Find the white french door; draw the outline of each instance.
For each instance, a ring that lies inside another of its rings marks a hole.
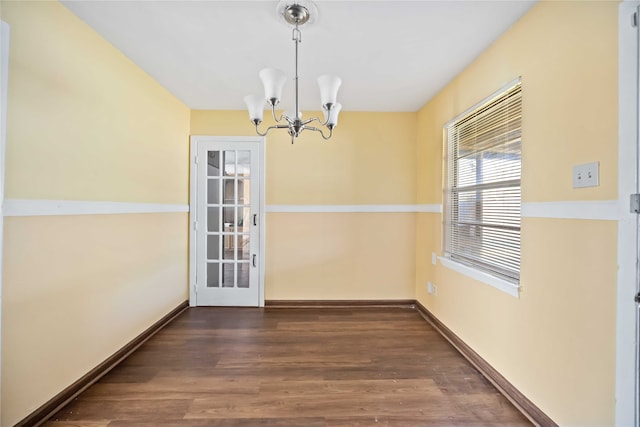
[[[191,259],[192,267],[190,297],[191,305],[204,306],[263,306],[263,296],[261,280],[262,216],[262,188],[263,138],[242,138],[195,136],[192,139],[192,194],[191,207],[192,229]]]

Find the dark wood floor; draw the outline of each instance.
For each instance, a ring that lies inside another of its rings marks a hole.
[[[171,426],[526,426],[532,425],[508,401],[440,336],[415,310],[399,308],[348,308],[274,309],[191,308],[73,402],[54,416],[46,426],[110,426],[164,427]]]

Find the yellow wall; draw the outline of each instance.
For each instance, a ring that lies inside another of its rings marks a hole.
[[[415,245],[413,234],[415,215],[406,213],[367,213],[269,212],[266,219],[266,248],[265,299],[272,300],[408,299],[414,297]],[[349,205],[399,205],[415,203],[415,167],[416,113],[381,113],[343,112],[333,138],[326,142],[314,133],[305,133],[292,145],[286,132],[280,131],[266,138],[266,205],[324,206]],[[191,111],[191,135],[239,136],[255,134],[245,111]],[[321,113],[305,112],[309,116]]]
[[[164,203],[188,203],[188,154],[185,150],[189,110],[63,6],[44,2],[6,2],[2,17],[11,25],[10,77],[6,161],[6,198],[97,200]]]
[[[269,213],[267,220],[267,228],[265,294],[267,300],[337,300],[414,299],[414,247],[415,213]]]
[[[304,132],[293,145],[285,130],[274,131],[267,137],[266,152],[266,205],[352,205],[385,204],[412,204],[415,200],[415,165],[414,150],[416,138],[416,113],[387,113],[341,112],[339,125],[335,129],[333,138],[325,142],[317,133]],[[249,121],[248,114],[243,111],[212,111],[194,110],[191,115],[191,135],[240,136],[255,135],[254,127]],[[323,117],[321,112],[305,112],[305,116]]]
[[[2,17],[11,27],[10,71],[9,76],[6,186],[7,198],[181,204],[188,204],[188,154],[189,110],[58,2],[2,2]],[[183,213],[159,214],[21,217],[5,219],[2,325],[2,426],[11,426],[92,369],[187,298],[187,215]]]
[[[614,425],[615,365],[615,309],[617,254],[617,226],[615,221],[527,218],[522,221],[521,297],[517,299],[430,261],[430,253],[442,253],[441,214],[419,214],[416,220],[416,297],[430,310],[557,423],[564,426]],[[584,200],[617,200],[617,2],[542,2],[537,5],[418,112],[418,178],[417,199],[419,203],[442,203],[442,127],[448,121],[518,76],[522,76],[523,96],[523,162],[522,191],[524,203]],[[600,160],[600,187],[576,190],[571,188],[571,170],[575,164]],[[438,296],[427,295],[425,283],[430,280],[438,286]]]
[[[187,217],[183,214],[164,214],[142,215],[119,215],[52,216],[9,218],[5,220],[5,261],[3,300],[3,389],[2,402],[4,419],[2,425],[12,425],[96,366],[186,299],[186,279]]]

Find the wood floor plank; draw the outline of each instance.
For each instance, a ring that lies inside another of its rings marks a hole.
[[[96,384],[84,393],[83,399],[111,401],[116,400],[165,400],[202,398],[213,395],[236,395],[241,396],[245,395],[258,394],[261,386],[261,381],[254,379],[237,379],[203,376],[175,376],[171,377],[161,377],[146,383],[135,383],[123,388],[121,383],[115,383],[101,382]]]
[[[294,418],[239,418],[217,419],[186,420],[184,419],[171,419],[154,422],[142,423],[134,421],[115,421],[109,424],[108,427],[290,427],[294,426],[305,427],[326,427],[326,422],[324,417],[298,417]]]
[[[156,420],[160,420],[175,416],[175,414],[185,414],[193,400],[187,399],[158,400],[154,399],[113,401],[109,400],[89,400],[80,398],[68,405],[55,416],[53,420],[60,421],[88,422],[93,423],[100,421],[108,421],[121,419],[132,420],[142,420],[147,421]]]
[[[343,417],[355,414],[363,416],[411,416],[424,421],[442,419],[455,409],[446,399],[429,399],[437,392],[436,388],[430,392],[421,392],[384,394],[343,393],[316,393],[300,395],[296,394],[281,394],[271,395],[263,394],[247,399],[231,396],[221,399],[212,398],[204,399],[194,399],[193,404],[185,414],[185,419],[246,418],[266,417],[271,418],[292,418],[301,413],[311,417],[319,417],[326,416],[329,411],[334,416]]]
[[[104,421],[94,422],[82,421],[78,422],[74,421],[52,421],[47,424],[48,426],[63,427],[107,427],[111,421]]]
[[[72,403],[58,412],[46,426],[53,427],[100,427],[305,426],[315,427],[364,426],[527,426],[532,425],[514,407],[414,310],[406,308],[340,308],[293,309],[190,308]]]
[[[326,368],[348,366],[360,366],[371,363],[371,358],[365,355],[352,355],[306,354],[304,358],[300,358],[300,353],[296,352],[297,353],[273,356],[265,355],[243,355],[239,354],[231,355],[218,361],[218,367],[221,369],[238,368],[243,369],[267,369],[275,367],[322,367]]]

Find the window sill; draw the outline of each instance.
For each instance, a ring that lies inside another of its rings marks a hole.
[[[493,287],[514,297],[519,299],[519,292],[520,286],[516,284],[501,279],[468,266],[459,263],[445,257],[437,257],[443,266],[471,278]]]

